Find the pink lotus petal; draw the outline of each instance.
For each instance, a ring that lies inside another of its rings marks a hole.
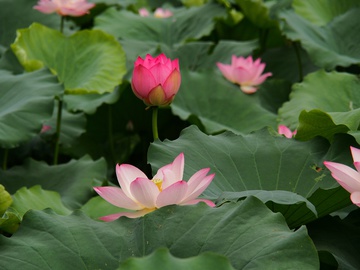
[[[196,204],[200,202],[204,202],[205,203],[209,206],[211,207],[215,207],[216,206],[215,203],[212,202],[212,201],[204,199],[195,199],[193,200],[187,201],[180,204],[181,205],[192,205]]]
[[[269,72],[264,74],[259,77],[258,77],[252,81],[254,85],[259,85],[263,83],[268,77],[272,76],[272,74],[273,73]]]
[[[351,168],[343,164],[333,162],[325,161],[324,164],[331,172],[333,177],[337,180],[339,184],[349,192],[352,193],[358,191],[360,191],[360,175],[358,172]]]
[[[55,12],[62,16],[81,16],[86,14],[90,12],[88,11],[95,6],[95,4],[86,2],[86,0],[39,0],[38,4],[33,8],[38,10],[40,10],[39,11],[47,14]]]
[[[135,167],[131,165],[127,164],[116,165],[116,173],[119,184],[125,194],[131,199],[133,199],[133,197],[130,191],[130,188],[131,182],[138,178],[147,178],[147,177],[142,171]]]
[[[252,94],[256,92],[258,88],[259,87],[254,86],[244,85],[245,86],[240,86],[240,88],[242,91],[243,92],[247,94]]]
[[[209,186],[215,176],[215,174],[212,174],[207,176],[202,179],[198,183],[194,183],[190,187],[188,183],[188,190],[186,195],[182,202],[190,201],[196,198],[201,194],[202,194],[205,189]]]
[[[181,77],[180,73],[178,69],[174,69],[166,79],[163,84],[163,87],[165,91],[166,95],[166,96],[168,99],[174,96],[178,91],[180,87],[181,83]]]
[[[139,211],[133,212],[122,212],[105,216],[98,218],[101,220],[108,222],[113,221],[123,216],[130,218],[137,218],[145,215],[149,213],[154,211],[156,209],[144,209]]]
[[[354,147],[351,146],[350,148],[354,163],[355,166],[358,171],[360,172],[360,149],[358,149]]]
[[[284,135],[287,138],[292,138],[294,133],[286,126],[284,125],[279,125],[278,128],[278,132],[280,135]]]
[[[156,207],[158,208],[174,204],[179,204],[183,199],[186,194],[187,190],[188,187],[186,182],[184,181],[179,181],[164,189],[163,190],[158,196],[156,202]]]
[[[136,180],[131,183],[130,190],[134,198],[144,206],[144,208],[151,208],[149,209],[155,208],[155,203],[158,196],[160,192],[158,188],[155,183],[150,180],[146,178],[137,178]]]
[[[105,186],[107,187],[94,187],[94,190],[104,199],[110,203],[118,207],[133,210],[138,210],[144,208],[144,207],[131,199],[127,196],[125,194],[121,188],[115,187]]]
[[[224,77],[228,80],[233,83],[235,83],[235,79],[233,75],[233,68],[231,66],[220,63],[217,63],[217,65]]]
[[[233,73],[235,78],[236,83],[237,83],[242,86],[243,85],[252,85],[252,76],[251,71],[245,68],[241,67],[237,67],[233,69]]]
[[[134,69],[132,81],[132,85],[134,92],[137,97],[141,99],[148,96],[149,92],[159,84],[160,83],[157,83],[156,79],[150,71],[150,70],[141,65],[134,67]]]
[[[358,191],[351,193],[351,194],[350,198],[353,203],[359,207],[360,207],[360,191]]]
[[[152,106],[162,106],[166,105],[171,101],[166,98],[166,95],[164,90],[162,86],[160,85],[158,85],[158,86],[154,88],[149,92],[148,97],[149,98],[144,99],[144,101],[147,105]]]
[[[154,179],[162,179],[163,181],[162,187],[165,189],[171,185],[178,181],[183,180],[184,164],[185,161],[183,152],[182,154],[181,152],[174,160],[171,164],[166,165],[160,168],[157,173],[154,177]]]
[[[172,71],[171,66],[165,65],[159,62],[158,64],[152,66],[149,70],[155,79],[157,85],[159,84],[163,85],[166,80],[169,76],[169,75]]]

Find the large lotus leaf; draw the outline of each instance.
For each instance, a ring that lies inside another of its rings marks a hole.
[[[22,28],[28,27],[30,25],[35,21],[48,26],[49,27],[57,29],[60,27],[60,16],[55,13],[53,14],[44,14],[32,8],[37,4],[38,0],[0,0],[0,7],[1,5],[0,14],[0,44],[1,44],[7,47],[15,40],[16,36],[16,30]]]
[[[116,269],[120,263],[132,257],[146,256],[160,247],[168,248],[174,257],[185,258],[196,256],[204,252],[213,252],[227,257],[235,269],[319,269],[317,253],[311,240],[307,235],[306,228],[302,227],[295,231],[289,229],[282,215],[273,213],[257,199],[249,196],[245,201],[238,203],[229,203],[217,208],[212,208],[202,203],[190,206],[168,206],[155,211],[138,219],[121,218],[113,222],[105,223],[92,220],[79,212],[69,216],[59,216],[50,211],[29,211],[25,216],[22,224],[18,231],[10,238],[0,237],[0,269],[11,265],[12,269],[89,269]]]
[[[323,26],[329,22],[335,17],[346,12],[348,10],[353,7],[359,7],[360,5],[359,0],[315,0],[309,1],[297,0],[293,0],[292,5],[296,13],[300,15],[316,25]]]
[[[237,192],[224,192],[217,200],[216,204],[218,205],[228,201],[238,201],[245,198],[249,196],[255,196],[268,206],[273,212],[278,212],[282,213],[286,220],[290,228],[295,228],[305,223],[307,220],[298,217],[306,217],[306,219],[309,214],[313,220],[317,216],[317,212],[315,206],[305,198],[299,195],[292,192],[280,190],[269,191],[265,190],[247,190],[249,191]],[[310,210],[311,211],[313,215],[310,214]]]
[[[65,88],[68,93],[93,93],[102,94],[106,92],[112,92],[115,86],[121,82],[122,78],[126,71],[125,62],[125,54],[120,44],[116,41],[114,37],[99,30],[89,30],[79,31],[69,37],[65,36],[58,31],[51,29],[37,23],[33,23],[29,28],[18,30],[16,40],[11,46],[14,52],[25,69],[29,71],[35,70],[45,66],[49,67],[58,77],[60,82],[64,83]]]
[[[346,67],[351,65],[360,63],[360,50],[358,45],[360,42],[360,35],[358,35],[360,28],[360,16],[358,16],[360,12],[360,8],[354,8],[337,17],[327,25],[322,27],[315,25],[298,15],[293,11],[289,10],[281,12],[280,16],[285,22],[283,25],[283,33],[291,40],[296,41],[300,41],[303,47],[308,53],[315,65],[328,69],[333,69],[337,66],[341,66]]]
[[[349,151],[349,143],[353,143],[350,136],[342,137],[336,140],[329,150],[327,140],[319,138],[315,140],[304,142],[272,135],[266,129],[246,135],[237,135],[230,132],[226,132],[215,136],[210,136],[201,132],[194,125],[183,131],[179,139],[172,141],[156,141],[149,147],[148,158],[154,173],[159,168],[175,158],[182,151],[185,155],[185,179],[189,179],[192,174],[201,169],[209,167],[216,176],[208,188],[203,192],[203,196],[210,199],[216,199],[224,192],[236,192],[254,190],[283,190],[296,193],[307,199],[316,207],[318,214],[325,215],[350,204],[347,192],[337,194],[337,196],[329,196],[338,186],[337,182],[331,177],[330,173],[323,164],[323,160],[335,161],[350,165],[352,163]],[[308,215],[315,217],[310,210],[309,213],[299,213],[298,218],[307,221],[311,219]],[[311,196],[316,193],[316,197]]]
[[[360,81],[357,76],[346,73],[330,72],[328,73],[322,70],[320,70],[305,77],[303,82],[294,85],[292,92],[290,95],[290,101],[285,103],[279,111],[279,120],[294,130],[297,126],[298,120],[300,113],[304,110],[308,111],[316,109],[326,112],[343,112],[340,114],[332,114],[337,125],[344,123],[350,128],[357,128],[356,123],[350,123],[357,120],[352,116],[357,113],[352,110],[360,109]]]
[[[247,18],[253,23],[258,26],[262,28],[267,28],[271,27],[276,26],[277,22],[272,18],[270,16],[270,10],[272,6],[276,3],[276,1],[248,0],[235,0],[236,3],[240,6],[242,11]]]
[[[210,252],[205,252],[195,257],[185,258],[176,258],[170,253],[168,249],[164,248],[161,248],[156,250],[148,256],[140,258],[130,258],[121,264],[118,270],[141,270],[145,269],[150,270],[158,270],[160,265],[162,269],[183,270],[183,269],[192,270],[200,270],[204,269],[211,270],[216,270],[220,269],[225,270],[230,270],[234,269],[226,257]]]
[[[68,215],[72,212],[62,204],[60,195],[57,192],[44,190],[38,185],[28,188],[24,187],[18,190],[13,196],[13,201],[12,208],[14,209],[22,216],[30,209],[38,210],[42,210],[46,208],[50,208],[54,210],[57,214],[64,215]]]
[[[264,108],[261,104],[259,94],[248,95],[242,92],[238,86],[228,81],[222,76],[218,70],[213,69],[196,72],[182,71],[182,84],[179,92],[171,105],[172,110],[174,114],[185,120],[193,115],[200,119],[207,132],[212,133],[226,130],[230,130],[236,133],[247,133],[268,126],[276,127],[276,115]],[[260,87],[259,92],[265,90]]]
[[[63,89],[54,76],[51,75],[48,70],[44,69],[31,73],[16,75],[4,70],[0,70],[0,146],[6,148],[12,148],[17,146],[21,143],[25,142],[40,132],[43,122],[51,117],[54,104],[54,97],[62,92]]]
[[[360,228],[359,226],[360,218],[358,210],[351,213],[349,216],[342,220],[338,216],[332,217],[328,216],[309,224],[308,229],[309,229],[309,233],[319,251],[328,251],[335,257],[340,267],[336,269],[347,269],[355,270],[360,268],[360,263],[358,254],[360,239]]]
[[[326,113],[322,111],[318,110],[312,110],[308,112],[304,111],[301,112],[299,118],[299,125],[297,131],[296,138],[300,140],[308,140],[314,138],[312,137],[320,136],[324,137],[331,141],[333,140],[333,136],[338,133],[346,133],[351,130],[356,132],[360,124],[360,109],[357,109],[347,112]]]
[[[86,113],[87,114],[91,114],[95,113],[96,109],[105,103],[106,104],[111,104],[115,103],[118,99],[120,95],[120,91],[118,87],[116,87],[114,91],[111,93],[106,93],[101,95],[97,94],[77,95],[68,95],[64,96],[64,102],[66,103],[66,107],[68,111],[76,112],[78,111],[82,111]]]
[[[35,185],[41,185],[43,189],[48,190],[56,191],[60,194],[65,205],[70,208],[76,209],[88,200],[94,194],[92,187],[96,181],[97,185],[101,185],[101,181],[106,178],[106,163],[104,159],[94,161],[86,156],[78,160],[72,160],[68,163],[54,166],[50,166],[42,162],[31,160],[32,159],[27,160],[23,166],[17,166],[5,171],[0,171],[0,183],[3,184],[10,193],[14,193],[19,189],[24,186],[29,188]]]
[[[211,42],[193,42],[178,46],[177,45],[173,51],[169,51],[169,55],[173,58],[179,58],[180,66],[181,69],[187,68],[193,71],[203,69],[217,69],[216,62],[228,63],[231,59],[232,55],[241,56],[247,56],[251,54],[259,45],[257,40],[240,42],[234,41],[220,40],[218,44],[214,48],[214,44]]]
[[[274,78],[278,78],[285,79],[291,82],[295,82],[302,81],[303,77],[312,72],[313,72],[319,69],[311,62],[307,53],[296,43],[292,43],[292,46],[287,46],[277,47],[266,50],[264,54],[261,57],[262,61],[266,63],[266,72],[272,72]]]
[[[174,16],[165,19],[150,17],[142,17],[137,14],[124,10],[119,11],[114,8],[109,9],[95,19],[95,27],[113,35],[118,38],[123,39],[137,40],[145,43],[150,42],[162,43],[171,47],[175,44],[186,42],[188,40],[198,39],[206,35],[210,34],[214,27],[214,18],[224,16],[226,13],[224,8],[216,4],[211,3],[198,7],[194,7],[187,9],[183,8],[175,11]]]

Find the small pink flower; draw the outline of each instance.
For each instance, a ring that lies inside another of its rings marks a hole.
[[[154,13],[154,17],[159,18],[167,18],[173,16],[173,14],[170,10],[161,8],[157,8]]]
[[[134,166],[128,164],[116,165],[116,171],[117,177],[121,188],[108,186],[102,187],[94,187],[94,189],[100,196],[113,205],[130,210],[135,210],[135,212],[122,212],[102,217],[100,219],[106,221],[112,221],[122,216],[133,218],[139,217],[162,207],[175,204],[180,205],[189,205],[196,204],[200,202],[204,202],[213,208],[215,205],[212,201],[204,199],[197,198],[208,186],[214,178],[214,174],[207,175],[210,169],[208,168],[202,169],[195,173],[187,182],[183,180],[184,160],[184,154],[182,153],[177,156],[173,162],[160,168],[151,181],[143,172]]]
[[[180,87],[181,81],[181,77],[178,59],[172,60],[166,57],[163,53],[156,57],[155,58],[148,54],[144,60],[140,57],[135,61],[131,84],[134,93],[139,99],[143,100],[146,105],[151,106],[162,106],[169,105],[173,100]]]
[[[52,129],[52,127],[48,125],[45,125],[45,123],[42,127],[41,131],[40,132],[40,133],[44,133]]]
[[[150,15],[149,11],[145,8],[140,8],[138,11],[139,15],[143,17],[148,17]]]
[[[88,11],[95,6],[95,4],[86,2],[86,0],[39,0],[38,4],[33,8],[43,13],[49,14],[55,12],[62,16],[81,16],[86,14],[90,12]]]
[[[253,62],[252,55],[246,58],[242,57],[237,58],[235,55],[233,55],[231,65],[222,64],[218,62],[217,65],[224,77],[233,83],[239,84],[241,89],[244,93],[251,94],[256,92],[259,85],[263,83],[266,79],[268,77],[272,75],[270,72],[262,74],[265,68],[265,64],[261,63],[261,59],[259,58]]]
[[[360,149],[354,148],[355,147],[350,147],[354,163],[356,170],[350,167],[343,164],[328,161],[324,161],[324,165],[331,171],[332,175],[343,188],[347,190],[351,194],[350,198],[353,203],[360,207]]]
[[[284,135],[287,138],[291,138],[296,135],[297,131],[298,130],[294,130],[293,133],[287,126],[283,125],[279,125],[278,128],[278,132],[280,135]]]

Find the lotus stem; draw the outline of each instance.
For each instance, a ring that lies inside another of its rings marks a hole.
[[[158,117],[158,106],[153,106],[152,109],[153,109],[152,120],[152,125],[153,135],[154,141],[158,139],[159,138],[158,135],[157,119]]]
[[[58,97],[58,107],[57,118],[56,127],[55,142],[54,159],[53,164],[56,165],[58,164],[59,146],[61,128],[62,112],[63,102],[61,97]]]

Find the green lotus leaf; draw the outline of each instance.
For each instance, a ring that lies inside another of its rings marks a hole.
[[[349,144],[354,143],[351,136],[347,135],[343,138],[335,139],[330,149],[328,142],[324,139],[318,138],[314,140],[303,142],[277,135],[273,135],[274,131],[269,131],[265,129],[246,135],[237,135],[230,132],[225,132],[215,136],[210,136],[203,133],[194,125],[183,130],[179,138],[173,141],[165,140],[164,142],[156,141],[150,146],[148,153],[148,159],[153,169],[153,173],[183,152],[185,156],[185,174],[184,179],[188,179],[197,171],[203,168],[209,168],[216,176],[210,185],[203,193],[203,197],[216,200],[225,192],[252,192],[253,190],[286,191],[300,195],[314,205],[319,216],[325,215],[351,204],[348,193],[337,184],[323,164],[324,160],[341,162],[350,165],[352,161],[349,152]],[[291,216],[292,224],[299,222],[303,224],[314,219],[314,210],[286,213]],[[288,204],[293,205],[293,197]]]
[[[151,270],[158,270],[160,264],[162,269],[183,270],[181,269],[193,270],[199,270],[203,269],[212,270],[216,270],[220,269],[225,270],[230,270],[234,269],[226,257],[210,252],[204,252],[197,256],[188,258],[176,258],[170,253],[168,249],[164,248],[161,248],[154,251],[154,252],[147,256],[139,258],[130,258],[121,264],[118,270],[140,270],[144,269]]]
[[[121,46],[114,37],[99,30],[89,30],[79,31],[69,37],[65,36],[58,31],[51,29],[37,23],[33,23],[29,28],[18,30],[16,40],[11,46],[13,51],[27,71],[32,71],[46,66],[52,70],[58,77],[59,81],[63,83],[67,93],[93,93],[102,94],[108,92],[112,92],[117,85],[121,83],[122,78],[126,71],[125,64],[125,55]]]
[[[120,39],[129,40],[136,40],[145,43],[163,43],[170,47],[176,44],[183,43],[189,40],[198,39],[209,34],[213,30],[215,25],[214,18],[217,17],[225,16],[225,8],[213,3],[209,3],[199,7],[192,7],[188,9],[183,8],[176,10],[171,18],[162,19],[153,17],[142,17],[137,14],[124,10],[119,11],[114,8],[110,8],[95,19],[95,29],[100,29],[115,36]]]
[[[260,201],[252,196],[242,202],[236,203],[228,203],[218,208],[212,208],[203,203],[190,206],[170,206],[164,207],[140,218],[136,219],[121,218],[113,222],[105,223],[92,220],[80,212],[76,212],[68,217],[55,214],[52,210],[38,211],[32,210],[26,213],[18,231],[10,238],[0,236],[0,268],[4,268],[9,265],[14,269],[59,269],[64,268],[69,269],[117,269],[121,263],[130,258],[137,257],[142,257],[150,254],[160,247],[167,248],[172,255],[178,258],[187,258],[200,255],[205,252],[212,252],[226,257],[235,269],[243,269],[250,267],[261,269],[269,269],[269,265],[278,269],[319,269],[317,253],[304,225],[295,231],[290,230],[281,214],[274,214]]]
[[[296,13],[300,15],[305,18],[312,23],[319,26],[323,26],[332,21],[335,17],[344,13],[353,7],[360,7],[360,4],[358,0],[315,0],[309,1],[297,0],[293,0],[292,5]]]
[[[94,194],[92,187],[94,185],[101,185],[101,183],[106,177],[106,163],[104,159],[100,159],[96,161],[91,160],[87,155],[77,160],[72,160],[64,164],[54,166],[50,166],[43,162],[27,159],[23,166],[15,166],[5,171],[0,171],[0,183],[4,185],[9,192],[13,194],[19,189],[23,187],[27,187],[30,188],[37,185],[41,185],[44,190],[55,191],[59,193],[65,206],[71,209],[77,209],[91,198]]]
[[[360,81],[358,77],[347,73],[331,72],[327,72],[320,70],[305,77],[303,82],[299,83],[293,85],[293,89],[290,95],[290,100],[284,104],[279,110],[279,121],[293,129],[297,128],[298,124],[298,118],[303,110],[310,111],[315,110],[309,119],[309,113],[302,113],[300,121],[302,130],[299,136],[305,139],[312,137],[311,134],[324,134],[324,137],[330,138],[336,132],[347,132],[344,128],[336,128],[335,125],[345,125],[348,129],[355,130],[358,128],[358,119],[360,104]],[[333,120],[334,124],[331,123]]]
[[[48,70],[43,69],[35,72],[16,75],[11,74],[10,71],[0,70],[0,146],[6,148],[13,148],[27,141],[39,133],[44,122],[50,118],[52,114],[54,105],[54,97],[63,91],[63,89],[54,76],[52,76]]]
[[[341,66],[346,67],[351,65],[360,63],[360,51],[358,45],[360,42],[360,35],[356,34],[360,31],[360,16],[358,16],[360,8],[353,8],[332,20],[330,23],[323,27],[315,25],[298,15],[294,11],[288,10],[280,12],[280,18],[284,20],[283,31],[287,38],[294,41],[300,41],[303,47],[307,52],[315,65],[327,69],[333,69],[337,66]]]
[[[196,72],[182,71],[182,84],[180,90],[171,105],[171,108],[174,114],[179,116],[181,119],[186,120],[193,116],[199,119],[207,132],[212,133],[228,130],[238,133],[248,133],[262,128],[268,126],[276,127],[276,115],[272,112],[268,111],[261,103],[260,98],[261,94],[257,93],[250,95],[243,93],[238,86],[226,80],[220,73],[220,71],[214,69],[212,70],[204,70]],[[268,89],[259,88],[258,92],[272,90],[270,86]]]
[[[68,215],[72,212],[62,204],[60,194],[54,191],[43,190],[40,185],[36,185],[28,189],[28,188],[24,187],[18,190],[13,196],[14,201],[12,207],[14,209],[22,216],[30,209],[42,210],[46,208],[50,208],[54,210],[58,214],[64,215]]]

